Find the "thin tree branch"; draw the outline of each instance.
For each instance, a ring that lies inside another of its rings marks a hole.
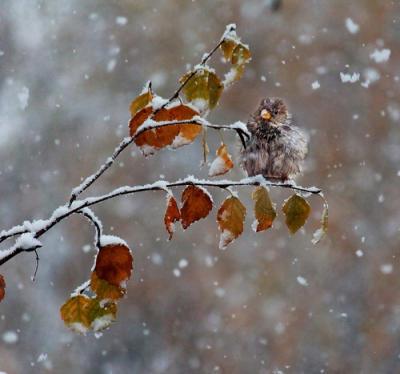
[[[95,228],[96,232],[95,239],[95,244],[97,248],[100,248],[100,242],[102,234],[102,224],[100,220],[94,213],[90,208],[87,207],[82,209],[82,210],[77,213],[79,213],[83,215],[92,223]]]
[[[76,201],[70,206],[67,204],[56,209],[49,219],[40,221],[41,225],[32,223],[31,226],[37,229],[24,235],[30,235],[33,239],[33,247],[18,244],[18,239],[15,245],[7,250],[0,252],[0,265],[4,264],[20,253],[33,251],[39,248],[37,239],[48,231],[57,224],[74,213],[87,212],[86,208],[114,198],[118,196],[133,194],[138,192],[158,190],[166,191],[169,188],[192,185],[225,189],[236,186],[259,186],[259,185],[285,188],[300,192],[320,195],[321,189],[314,187],[304,187],[298,186],[292,182],[281,183],[268,181],[261,175],[253,177],[245,178],[239,181],[225,180],[209,181],[211,180],[200,180],[193,177],[188,177],[184,179],[173,182],[159,181],[149,184],[137,186],[127,186],[118,188],[107,194],[95,197],[91,197],[81,200]],[[94,215],[90,214],[92,221]]]
[[[146,131],[151,129],[155,129],[167,126],[176,125],[197,125],[212,128],[218,130],[232,130],[237,132],[241,138],[249,138],[250,136],[244,123],[239,121],[231,125],[220,125],[212,124],[203,118],[198,116],[196,116],[189,120],[156,122],[150,119],[146,120],[137,130],[135,134],[131,137],[124,138],[121,142],[115,149],[113,153],[99,169],[93,174],[88,177],[78,186],[73,189],[71,195],[69,202],[69,207],[76,200],[78,196],[94,183],[103,173],[111,167],[121,152],[133,142],[142,134]],[[1,241],[1,235],[0,237],[0,243]]]

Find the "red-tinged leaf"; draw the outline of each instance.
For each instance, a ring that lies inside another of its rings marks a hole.
[[[92,299],[84,295],[78,295],[71,298],[61,307],[60,311],[62,319],[68,327],[77,332],[84,334],[89,330],[91,325],[90,310],[92,306]]]
[[[218,211],[217,218],[219,229],[221,231],[219,247],[221,249],[225,249],[229,243],[230,243],[243,233],[244,221],[246,213],[246,208],[237,197],[231,196],[224,201]]]
[[[265,187],[259,186],[253,191],[252,198],[255,203],[254,210],[255,216],[255,220],[252,225],[253,229],[257,232],[265,230],[271,227],[273,222],[276,217],[276,212],[274,204],[271,201],[269,196],[268,191]]]
[[[4,299],[5,295],[5,291],[6,285],[4,277],[1,274],[0,276],[0,302]]]
[[[169,146],[176,148],[192,142],[201,131],[201,126],[190,124],[178,124],[176,125],[165,126],[154,129],[150,129],[137,136],[135,140],[136,145],[140,147],[144,154],[153,154],[154,150]],[[190,120],[199,113],[187,105],[179,105],[171,108],[164,108],[160,110],[154,115],[153,120],[157,122],[172,121],[177,121]],[[152,107],[146,107],[137,113],[130,121],[130,135],[133,136],[137,130],[150,116],[153,112]]]
[[[186,187],[182,194],[182,201],[183,205],[181,211],[181,219],[182,227],[185,229],[190,226],[194,222],[206,217],[210,212],[212,208],[213,204],[210,196],[206,190],[200,187],[191,185]]]
[[[110,244],[100,248],[96,260],[94,271],[99,279],[104,280],[110,284],[119,287],[123,287],[125,282],[130,278],[133,265],[133,258],[129,248],[123,244],[117,243],[119,244]]]
[[[214,176],[222,175],[226,173],[233,168],[234,165],[231,157],[227,150],[227,148],[225,144],[221,144],[216,153],[217,156],[213,161],[210,167],[209,172],[209,176],[213,177]]]
[[[175,199],[172,195],[169,195],[167,201],[167,206],[164,218],[165,227],[169,234],[169,240],[171,240],[174,232],[175,232],[175,222],[179,221],[181,217],[179,209],[177,203]]]
[[[292,235],[299,230],[305,223],[309,215],[311,210],[310,206],[304,198],[297,194],[295,194],[285,201],[284,206],[283,204],[282,210],[286,217],[286,224],[290,231]]]
[[[97,276],[96,272],[92,271],[91,277],[90,286],[92,290],[97,296],[98,300],[117,300],[121,298],[125,295],[126,291],[125,287],[118,286],[108,283],[105,279],[101,279]]]

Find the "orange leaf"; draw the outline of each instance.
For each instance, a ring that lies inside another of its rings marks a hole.
[[[2,301],[5,295],[5,291],[6,285],[4,278],[1,274],[0,276],[0,302]]]
[[[219,230],[221,231],[219,247],[221,249],[225,249],[229,243],[230,243],[243,233],[243,225],[246,213],[246,208],[237,197],[231,196],[224,201],[218,211],[217,217],[217,221],[219,226]]]
[[[172,195],[169,195],[167,201],[167,206],[164,218],[165,227],[169,234],[169,239],[170,241],[172,237],[175,230],[175,226],[174,224],[175,222],[180,220],[181,217],[179,209],[177,203],[175,199]]]
[[[96,272],[92,272],[91,277],[90,286],[92,290],[97,296],[101,300],[109,299],[114,300],[120,299],[124,296],[126,292],[126,288],[108,283],[105,279],[101,279],[97,276]]]
[[[172,125],[148,130],[138,136],[135,141],[136,145],[140,147],[145,154],[153,154],[155,149],[160,149],[170,145],[174,148],[187,144],[193,141],[197,135],[201,132],[201,126],[188,124],[184,124],[182,125]],[[168,121],[176,121],[189,120],[199,113],[187,105],[179,105],[171,108],[164,108],[158,111],[154,116],[153,120],[157,122]],[[130,129],[130,136],[134,135],[139,127],[141,125],[148,119],[153,112],[152,107],[146,107],[138,112],[131,120],[129,125]]]
[[[213,204],[210,196],[206,190],[200,187],[191,185],[186,187],[182,194],[182,200],[183,206],[181,210],[181,222],[184,229],[188,227],[193,223],[207,216],[211,210]]]
[[[272,226],[272,224],[276,217],[276,212],[274,204],[271,202],[268,191],[265,187],[259,186],[254,190],[252,194],[252,198],[255,203],[254,208],[255,220],[252,226],[255,232],[266,230]]]
[[[212,163],[210,167],[209,174],[211,177],[225,174],[226,173],[231,169],[232,169],[234,165],[230,155],[229,154],[226,145],[222,143],[220,147],[218,149],[216,153],[217,156]]]
[[[119,287],[126,281],[130,278],[132,270],[133,259],[129,247],[119,243],[117,244],[111,244],[101,247],[96,258],[95,268],[94,271],[99,279],[105,280],[110,284]]]

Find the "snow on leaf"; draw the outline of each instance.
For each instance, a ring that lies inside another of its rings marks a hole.
[[[201,126],[193,124],[177,124],[155,128],[150,128],[139,135],[135,140],[136,145],[140,147],[145,154],[153,154],[155,149],[160,149],[167,146],[171,146],[174,148],[191,143],[201,131]],[[186,105],[178,105],[171,108],[164,108],[159,110],[153,117],[154,125],[158,122],[171,121],[177,121],[190,120],[199,113],[192,108]],[[134,136],[139,127],[150,117],[153,112],[152,107],[146,107],[138,112],[130,121],[130,135]],[[178,141],[174,140],[181,139]]]
[[[177,203],[175,199],[172,195],[169,195],[167,199],[167,206],[164,218],[164,221],[166,229],[169,234],[169,240],[171,240],[174,232],[175,232],[175,222],[180,220],[181,217],[179,209]]]
[[[286,224],[292,234],[298,231],[305,223],[310,213],[311,208],[305,199],[297,194],[295,194],[285,201],[282,210],[286,217]]]
[[[0,274],[0,302],[4,299],[5,295],[5,291],[6,285],[4,277]]]
[[[207,217],[211,210],[213,205],[212,200],[210,196],[206,190],[200,187],[192,185],[186,187],[182,194],[181,200],[183,204],[180,214],[181,214],[181,221],[183,229],[187,228],[193,223],[203,218]]]
[[[230,154],[228,153],[226,145],[222,143],[220,147],[217,149],[216,154],[217,156],[213,161],[210,167],[209,172],[209,176],[213,177],[216,176],[222,175],[226,173],[233,168],[234,165]]]
[[[218,211],[217,216],[217,220],[219,228],[221,232],[219,246],[220,249],[225,249],[229,243],[230,243],[243,233],[243,229],[244,221],[246,213],[246,208],[237,197],[232,196],[226,199],[225,199]]]
[[[265,187],[259,186],[254,190],[252,194],[252,198],[255,203],[254,208],[255,220],[252,226],[255,232],[257,232],[265,230],[271,227],[273,222],[276,217],[276,212],[274,204],[271,201],[269,196],[268,191]]]
[[[116,319],[117,305],[113,302],[106,303],[105,305],[98,299],[92,299],[89,311],[89,317],[91,322],[90,326],[95,333],[106,328]]]
[[[96,259],[94,270],[98,278],[104,280],[110,284],[121,288],[130,277],[132,272],[133,258],[130,249],[122,244],[118,243],[116,244],[110,244],[99,249]]]
[[[90,311],[92,300],[88,297],[84,295],[79,295],[71,298],[61,307],[60,311],[62,319],[68,327],[77,332],[85,334],[89,329],[92,321],[90,319]]]
[[[326,234],[328,230],[328,206],[326,202],[325,201],[324,206],[324,207],[321,218],[321,227],[315,231],[313,235],[312,244],[316,244],[319,243]]]
[[[206,67],[202,66],[197,68],[194,73],[190,71],[180,78],[180,82],[182,83],[189,79],[183,88],[183,92],[187,100],[199,109],[200,112],[204,112],[209,109],[213,109],[217,104],[223,90],[223,85],[215,72]]]

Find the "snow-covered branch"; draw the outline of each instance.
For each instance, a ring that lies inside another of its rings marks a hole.
[[[189,120],[175,121],[163,121],[157,122],[151,119],[146,120],[137,130],[134,136],[124,138],[121,142],[115,149],[113,153],[99,169],[93,174],[89,176],[78,186],[73,189],[70,197],[69,206],[76,200],[78,196],[94,183],[103,173],[111,167],[121,152],[137,139],[142,134],[146,131],[172,125],[197,125],[218,130],[229,130],[237,132],[244,143],[244,138],[248,139],[250,135],[245,124],[242,122],[238,121],[230,125],[219,125],[210,123],[205,119],[199,116],[196,116]],[[0,243],[2,240],[2,236],[0,233]]]
[[[2,265],[20,253],[25,252],[30,252],[38,249],[41,245],[38,239],[55,225],[71,215],[76,213],[83,214],[95,225],[97,232],[97,244],[101,235],[101,223],[98,219],[88,207],[96,205],[119,196],[134,194],[139,192],[157,190],[165,191],[171,188],[192,185],[207,187],[214,187],[224,189],[237,186],[265,186],[285,188],[304,193],[317,194],[321,194],[321,189],[314,187],[302,187],[297,185],[293,182],[272,182],[266,179],[261,175],[245,178],[238,181],[228,180],[220,180],[214,181],[203,179],[198,179],[192,176],[172,182],[164,181],[159,181],[149,184],[134,186],[125,186],[116,189],[107,194],[75,201],[71,204],[68,203],[56,209],[48,219],[29,222],[25,221],[23,225],[16,226],[8,230],[3,232],[3,237],[22,234],[13,246],[6,250],[0,251],[0,265]]]

